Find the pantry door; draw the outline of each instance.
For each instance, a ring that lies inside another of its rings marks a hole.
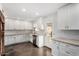
[[[0,55],[3,55],[4,53],[4,17],[1,11],[0,12]]]

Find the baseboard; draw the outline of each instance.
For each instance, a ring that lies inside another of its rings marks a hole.
[[[36,44],[35,46],[32,42],[28,41],[26,42],[21,42],[8,45],[4,46],[6,47],[13,46],[18,44],[29,43],[33,44],[33,45],[38,48],[39,48]]]
[[[50,47],[44,46],[42,46],[47,48],[51,50],[52,50]]]
[[[19,44],[28,43],[32,43],[29,41],[25,42],[21,42],[15,43],[9,45],[5,45],[5,47],[7,47]]]

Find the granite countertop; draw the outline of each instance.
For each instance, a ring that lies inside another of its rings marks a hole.
[[[74,45],[79,46],[79,40],[71,39],[60,37],[58,38],[54,38],[53,40],[65,43]]]

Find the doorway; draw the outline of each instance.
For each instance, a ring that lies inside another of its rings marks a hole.
[[[47,36],[49,41],[53,40],[52,39],[52,23],[47,23]]]
[[[52,49],[52,38],[53,34],[52,36],[53,30],[53,26],[51,22],[47,23],[46,24],[46,29],[45,34],[46,32],[45,39],[45,46],[46,46],[51,49]]]

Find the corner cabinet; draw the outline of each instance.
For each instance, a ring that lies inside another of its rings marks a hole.
[[[75,3],[77,4],[73,3],[75,4],[69,4],[64,6],[60,8],[59,9],[57,12],[57,19],[58,29],[63,30],[79,30],[79,4]]]

